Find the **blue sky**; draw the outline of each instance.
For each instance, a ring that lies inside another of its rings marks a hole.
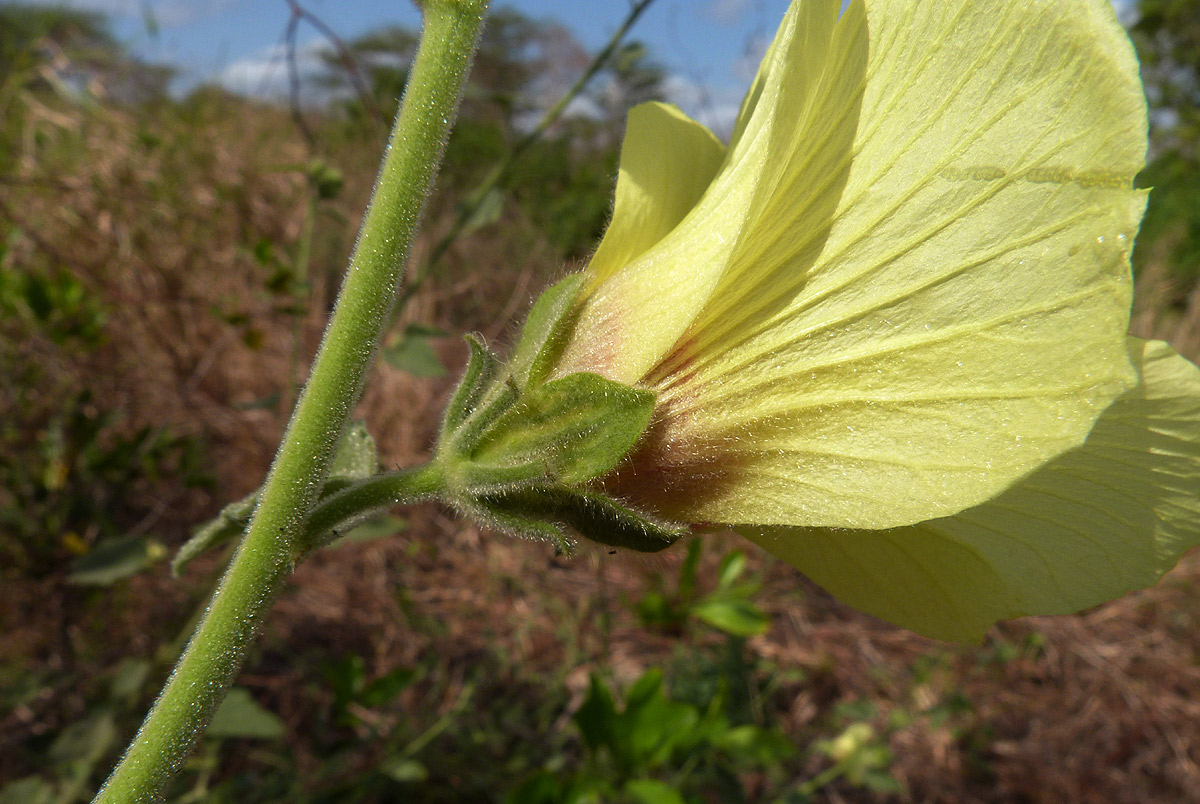
[[[132,51],[149,60],[169,63],[180,69],[182,87],[202,81],[218,81],[238,91],[265,94],[279,91],[287,77],[280,43],[290,15],[285,0],[48,0],[47,5],[67,5],[110,13],[116,33]],[[647,42],[655,59],[668,69],[670,99],[708,125],[721,130],[732,117],[765,47],[788,6],[788,0],[656,0],[639,20],[630,37]],[[629,0],[493,0],[494,5],[510,4],[530,17],[557,21],[567,26],[584,45],[594,50],[603,44],[626,16]],[[345,39],[381,26],[395,23],[417,28],[420,16],[410,0],[301,0],[301,5],[322,19]],[[310,26],[302,26],[299,45],[312,50],[325,42]],[[158,31],[151,33],[147,20],[152,18]],[[1114,0],[1120,9],[1131,0]]]
[[[45,3],[93,9],[110,14],[116,34],[132,51],[149,60],[174,64],[181,72],[181,85],[188,86],[200,81],[219,81],[239,91],[268,94],[281,88],[286,72],[280,48],[290,9],[283,0],[68,0]],[[734,113],[764,49],[788,6],[788,0],[656,0],[638,21],[630,36],[648,43],[654,59],[668,68],[671,99],[717,128]],[[601,47],[626,16],[628,0],[493,0],[494,5],[511,5],[530,17],[561,22],[589,49]],[[322,19],[345,39],[378,27],[396,23],[416,28],[420,18],[411,0],[302,0],[301,5]],[[314,48],[325,42],[313,28],[301,25],[300,46]],[[152,18],[158,31],[151,33],[146,19]]]

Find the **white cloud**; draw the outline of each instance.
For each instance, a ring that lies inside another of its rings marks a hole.
[[[727,140],[733,129],[744,93],[744,88],[716,87],[706,86],[677,74],[668,75],[664,83],[666,100],[676,105],[687,114],[708,127],[722,139]]]
[[[722,23],[733,23],[750,8],[754,0],[709,0],[705,6],[704,12]]]
[[[216,83],[236,93],[258,98],[281,98],[289,93],[288,50],[286,44],[278,43],[250,56],[231,62],[215,76]],[[297,45],[296,60],[302,88],[312,91],[312,76],[323,68],[324,64],[320,56],[324,46],[320,41]]]

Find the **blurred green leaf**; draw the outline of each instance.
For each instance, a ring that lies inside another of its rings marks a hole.
[[[229,738],[246,738],[272,740],[282,737],[285,732],[285,724],[279,717],[256,702],[249,691],[243,688],[236,687],[231,689],[215,713],[206,733],[208,737],[216,739]]]
[[[50,804],[55,801],[55,788],[50,784],[39,777],[30,776],[11,782],[0,789],[0,804]]]
[[[153,666],[148,660],[128,657],[121,660],[109,682],[109,690],[111,698],[122,703],[134,703],[139,696]]]
[[[399,756],[387,758],[379,764],[378,769],[382,774],[396,782],[405,783],[413,783],[425,781],[429,775],[428,769],[418,761],[407,757]]]
[[[392,536],[405,530],[408,525],[408,521],[401,517],[390,515],[386,515],[373,518],[355,527],[339,537],[335,544],[341,544],[371,541]]]
[[[588,746],[594,751],[603,746],[612,746],[615,741],[617,714],[611,693],[599,676],[592,674],[588,695],[573,717]]]
[[[396,668],[366,685],[357,697],[359,702],[363,705],[372,708],[380,706],[389,702],[404,689],[410,685],[416,676],[416,672],[409,668]]]
[[[93,713],[84,719],[72,724],[62,731],[50,746],[47,756],[53,764],[58,766],[81,765],[90,767],[100,760],[114,743],[117,736],[116,724],[112,712],[105,710]]]
[[[307,175],[311,185],[317,192],[318,198],[322,200],[330,200],[336,198],[340,192],[344,183],[344,176],[340,170],[319,159],[315,159],[306,166]]]
[[[403,332],[385,347],[382,353],[383,359],[392,367],[417,377],[428,378],[444,376],[447,372],[431,343],[432,339],[446,337],[446,333],[440,330],[419,324],[409,324]]]
[[[684,798],[675,788],[661,781],[650,779],[638,779],[629,781],[625,786],[625,792],[641,804],[685,804]]]
[[[698,619],[718,629],[734,636],[746,637],[765,633],[769,627],[770,622],[768,617],[748,599],[737,597],[715,597],[700,601],[692,607],[692,614]]]
[[[904,786],[891,774],[881,770],[868,770],[862,774],[861,785],[867,789],[879,793],[899,795],[903,795],[907,792]]]
[[[237,402],[233,403],[232,407],[238,410],[246,411],[257,410],[271,410],[278,406],[281,395],[279,391],[275,391],[263,397],[242,402]],[[262,341],[256,341],[257,345],[252,346],[257,349]],[[252,336],[251,340],[256,340]],[[248,345],[252,345],[247,341]]]
[[[647,770],[667,762],[674,749],[694,743],[699,735],[693,733],[700,722],[698,711],[690,704],[668,700],[659,687],[648,697],[629,700],[622,720],[621,739],[617,747],[629,770]],[[637,692],[636,688],[631,691],[631,695]]]
[[[559,775],[543,770],[524,781],[514,789],[510,790],[504,800],[506,804],[566,804],[562,780]]]
[[[731,588],[746,569],[746,555],[740,551],[732,551],[722,559],[718,576],[718,588],[725,589]]]
[[[73,563],[71,572],[67,577],[67,581],[73,584],[107,586],[129,577],[166,556],[167,550],[160,543],[138,536],[117,538],[104,541]]]
[[[465,222],[461,233],[464,235],[469,234],[479,229],[493,224],[499,221],[504,209],[504,192],[498,188],[492,187],[482,196],[472,210],[470,215]]]
[[[770,731],[751,724],[724,729],[716,734],[713,742],[715,746],[743,760],[763,765],[767,765],[787,759],[795,755],[796,749],[793,743],[780,733]]]

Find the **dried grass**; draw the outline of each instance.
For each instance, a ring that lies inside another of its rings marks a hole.
[[[990,648],[959,648],[930,642],[844,608],[789,568],[740,543],[766,578],[758,602],[774,616],[772,630],[748,645],[761,660],[806,674],[776,692],[772,709],[800,743],[831,732],[836,703],[861,699],[877,702],[880,728],[897,708],[915,715],[912,724],[890,732],[897,776],[920,802],[1128,802],[1173,804],[1200,799],[1200,634],[1195,594],[1200,562],[1190,560],[1157,587],[1075,617],[1032,620],[996,628]],[[237,409],[283,386],[291,351],[291,319],[279,315],[246,248],[259,236],[284,244],[296,242],[305,197],[302,177],[265,168],[304,159],[279,110],[229,116],[217,105],[202,126],[204,141],[173,143],[169,120],[164,147],[146,154],[136,121],[116,115],[64,123],[42,115],[37,124],[61,126],[80,143],[73,171],[44,190],[34,181],[4,199],[45,242],[23,241],[7,258],[16,261],[55,260],[72,268],[111,309],[108,344],[95,358],[64,368],[108,405],[124,408],[131,424],[150,422],[205,435],[221,490],[174,506],[174,536],[259,483],[281,431],[281,411]],[[482,533],[432,505],[413,509],[409,527],[392,539],[331,549],[302,565],[270,618],[261,658],[240,680],[265,692],[275,709],[300,728],[310,716],[311,691],[295,655],[363,655],[369,673],[434,661],[442,675],[440,712],[453,706],[476,666],[497,656],[524,676],[565,684],[578,701],[590,669],[603,666],[623,681],[672,658],[678,640],[640,627],[627,605],[658,575],[677,573],[680,550],[645,558],[589,550],[573,561],[556,560],[547,547]],[[8,580],[0,597],[0,659],[32,668],[64,668],[85,660],[102,666],[127,652],[147,655],[197,598],[217,560],[210,557],[182,585],[156,574],[126,585],[99,611],[58,581]],[[511,337],[510,322],[554,271],[551,252],[515,222],[517,235],[492,232],[455,248],[443,283],[433,283],[415,299],[404,320],[439,322],[449,330],[480,329],[493,341]],[[357,412],[368,421],[387,465],[407,465],[427,454],[449,380],[417,380],[382,366],[372,378]],[[1163,263],[1152,261],[1139,279],[1135,333],[1165,338],[1194,360],[1200,358],[1200,287],[1181,309],[1165,309],[1175,294]],[[3,747],[61,727],[82,711],[83,698],[64,693],[63,701],[41,700],[0,720]],[[319,334],[335,252],[347,239],[330,234],[315,273],[318,283],[301,327],[302,354],[311,354]],[[338,207],[351,230],[371,179],[359,169]],[[957,694],[970,704],[941,721],[927,713]],[[209,311],[233,304],[249,323],[231,327]],[[464,347],[452,338],[440,347],[448,365],[461,364]],[[297,762],[302,771],[322,761],[297,742]],[[828,801],[873,800],[849,789],[833,789]],[[1006,661],[991,660],[999,644],[1019,647]],[[28,180],[38,180],[37,160],[25,159]],[[368,163],[365,151],[346,154],[347,164]]]

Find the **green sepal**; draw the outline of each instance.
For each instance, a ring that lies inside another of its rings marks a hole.
[[[584,280],[584,274],[573,274],[555,284],[541,294],[532,307],[508,363],[509,370],[513,379],[521,389],[539,384],[545,380],[565,343],[575,299]]]
[[[464,338],[469,348],[468,361],[462,378],[447,405],[442,424],[443,440],[447,434],[456,431],[473,411],[497,375],[500,364],[498,359],[486,346],[479,336],[469,333]]]
[[[530,388],[493,424],[467,457],[470,465],[490,470],[531,465],[543,467],[546,475],[568,484],[582,483],[611,471],[630,451],[649,424],[655,401],[653,393],[620,384],[594,374],[578,373]]]
[[[519,508],[488,504],[484,499],[465,508],[465,513],[474,519],[498,530],[518,537],[552,544],[559,555],[570,555],[574,550],[574,542],[568,537],[562,524],[553,520],[534,516]]]
[[[558,484],[523,488],[481,498],[479,504],[495,517],[501,514],[569,527],[583,537],[601,544],[643,552],[659,552],[690,531],[687,526],[658,519],[637,511],[599,492],[569,488]]]
[[[470,454],[478,443],[484,438],[496,421],[505,415],[519,399],[520,391],[510,377],[506,375],[496,378],[484,392],[456,429],[445,432],[438,446],[438,454],[452,454],[458,456]]]
[[[358,481],[371,477],[378,470],[378,456],[375,442],[362,421],[353,421],[347,425],[340,438],[331,465],[330,473],[319,492],[318,502]],[[207,551],[242,535],[252,516],[262,489],[257,489],[245,497],[224,506],[215,518],[197,527],[190,538],[179,549],[171,562],[171,574],[177,577],[192,560]]]
[[[583,278],[571,275],[545,291],[534,304],[506,366],[479,340],[468,336],[470,354],[464,374],[448,405],[434,460],[445,480],[444,499],[474,518],[505,532],[553,543],[560,552],[570,552],[573,544],[565,532],[569,529],[599,543],[646,552],[660,551],[687,531],[685,527],[649,517],[582,485],[611,472],[631,452],[649,425],[656,400],[655,394],[588,373],[577,373],[547,381],[564,345]]]

